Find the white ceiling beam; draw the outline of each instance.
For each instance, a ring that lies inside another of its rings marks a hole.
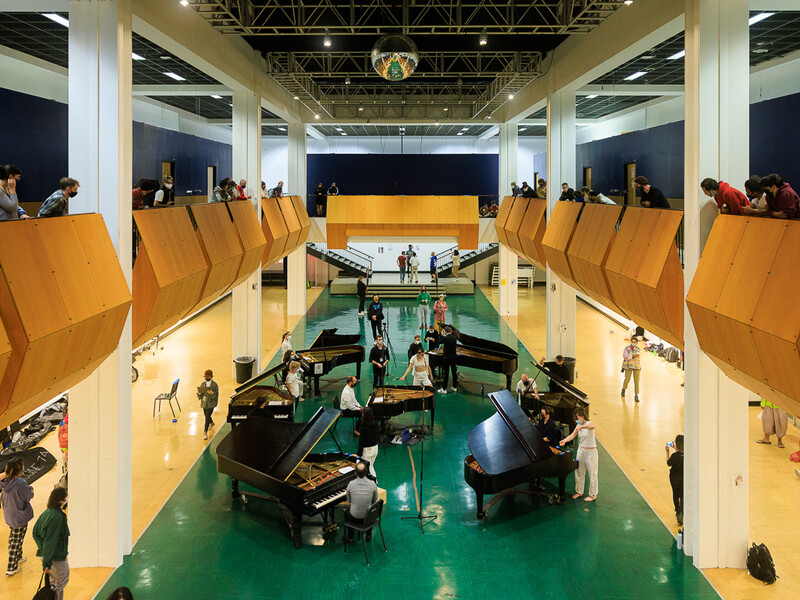
[[[750,0],[750,11],[798,11],[798,5],[797,0]]]
[[[133,96],[209,96],[213,94],[223,96],[232,96],[231,90],[224,86],[220,85],[133,85]]]
[[[480,140],[486,140],[491,138],[499,134],[499,125],[492,125],[488,130],[476,137]]]
[[[68,12],[68,0],[4,0],[2,7],[2,12]]]
[[[313,138],[320,140],[326,139],[326,136],[324,135],[313,126],[311,125],[307,125],[306,130],[308,135]]]
[[[659,85],[635,84],[631,85],[619,84],[617,85],[585,85],[576,91],[576,95],[581,96],[593,95],[604,96],[679,96],[684,94],[684,85]]]
[[[0,57],[4,57],[15,60],[60,76],[66,77],[68,74],[68,69],[8,47],[0,45]],[[3,86],[7,86],[8,82],[6,79]]]

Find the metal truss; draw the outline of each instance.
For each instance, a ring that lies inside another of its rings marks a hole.
[[[559,34],[586,33],[599,24],[623,4],[623,0],[536,0],[528,2],[501,0],[401,0],[364,0],[356,1],[332,0],[190,0],[190,5],[222,33],[263,36],[319,34],[373,36],[396,32],[412,35],[456,35],[485,33],[492,35],[515,33]]]

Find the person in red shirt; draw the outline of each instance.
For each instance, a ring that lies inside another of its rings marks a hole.
[[[770,174],[761,179],[761,186],[766,195],[767,205],[766,214],[774,218],[789,219],[800,218],[800,196],[792,189],[788,183],[783,182],[779,174]]]
[[[236,187],[237,193],[235,200],[248,200],[252,198],[252,196],[246,194],[247,190],[247,184],[246,180],[242,179]]]
[[[742,192],[734,188],[725,182],[721,181],[718,182],[711,178],[706,178],[701,183],[701,188],[704,194],[710,198],[714,199],[721,213],[724,214],[743,215],[743,207],[749,205],[747,198]]]

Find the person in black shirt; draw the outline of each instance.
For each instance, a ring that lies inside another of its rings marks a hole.
[[[442,356],[443,381],[442,388],[437,391],[446,395],[450,372],[452,372],[453,380],[453,386],[450,391],[456,392],[458,383],[457,364],[456,366],[457,352],[456,348],[457,340],[455,336],[452,332],[452,328],[448,325],[444,328],[445,334],[440,343],[442,347]]]
[[[256,417],[260,417],[265,418],[274,419],[274,414],[266,405],[267,400],[266,396],[259,396],[255,402],[255,407],[247,413],[247,418]]]
[[[371,407],[362,407],[362,413],[360,433],[357,455],[370,463],[370,475],[374,478],[378,479],[374,468],[374,464],[378,455],[379,435],[379,424]]]
[[[358,315],[361,316],[365,315],[364,309],[366,294],[368,288],[363,276],[359,276],[357,283],[357,293],[359,300],[359,310]]]
[[[414,342],[410,344],[407,353],[409,360],[416,355],[418,350],[425,350],[421,341],[421,337],[418,333],[414,338]]]
[[[335,182],[332,182],[331,186],[329,187],[327,191],[327,195],[332,196],[340,195],[339,194],[339,190]]]
[[[634,179],[634,185],[641,190],[641,197],[640,201],[642,207],[655,208],[660,208],[669,209],[670,207],[668,200],[660,189],[650,185],[647,178],[643,176],[639,176]]]
[[[535,191],[524,181],[519,194],[524,198],[533,198],[537,197]]]
[[[568,368],[564,363],[564,357],[561,355],[557,355],[555,361],[556,362],[545,362],[544,356],[540,361],[540,363],[551,372],[565,381],[569,383],[573,383],[570,377],[570,373]],[[564,391],[562,387],[554,381],[550,379],[548,388],[550,392],[559,392]]]
[[[430,352],[436,351],[440,343],[440,338],[439,334],[435,329],[434,325],[430,325],[425,335],[424,341],[428,343]]]
[[[677,435],[674,442],[668,443],[665,448],[667,459],[667,464],[670,468],[669,477],[673,492],[673,499],[676,515],[678,525],[683,525],[683,509],[684,491],[683,487],[684,475],[684,435]],[[670,454],[670,449],[674,450],[674,453]]]
[[[574,201],[574,189],[570,188],[567,182],[561,184],[562,189],[562,193],[559,198],[559,201]]]
[[[553,411],[552,407],[544,405],[541,410],[539,420],[536,426],[537,429],[547,443],[551,446],[557,447],[561,437],[552,415],[553,415]]]
[[[323,216],[323,211],[325,199],[325,190],[323,184],[319,183],[314,193],[315,197],[315,201],[317,216]]]
[[[384,319],[383,311],[383,307],[377,294],[373,296],[373,300],[368,309],[367,314],[371,324],[373,336],[374,340],[378,338],[382,330],[382,323]]]
[[[389,361],[389,354],[388,350],[383,344],[383,337],[379,335],[376,340],[376,343],[370,351],[369,360],[372,365],[373,371],[373,378],[374,382],[373,387],[376,388],[384,385],[384,380],[386,372],[386,368]]]

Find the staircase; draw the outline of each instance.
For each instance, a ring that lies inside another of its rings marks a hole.
[[[307,251],[310,255],[334,266],[346,273],[355,277],[362,276],[368,278],[372,271],[373,257],[348,246],[348,249],[341,249],[331,250],[327,248],[327,244],[321,243],[307,243]]]
[[[485,244],[479,244],[479,248],[476,250],[469,251],[460,255],[460,263],[459,270],[463,272],[463,269],[484,259],[499,253],[499,243],[487,243]],[[452,251],[458,248],[454,246],[438,255],[437,270],[440,277],[447,277],[452,275]]]

